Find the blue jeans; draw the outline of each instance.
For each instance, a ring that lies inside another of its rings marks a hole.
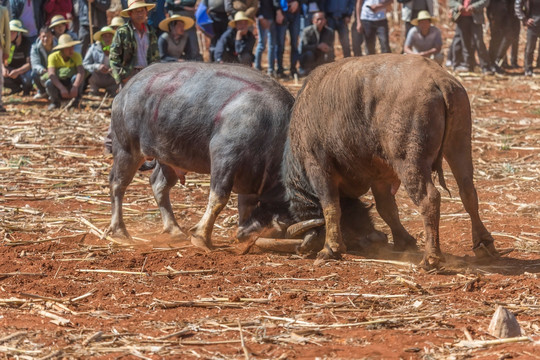
[[[290,69],[291,73],[295,73],[297,64],[299,59],[298,46],[298,39],[300,31],[300,12],[293,14],[286,12],[283,24],[276,26],[277,48],[277,66],[278,64],[277,73],[283,73],[283,57],[285,48],[286,32],[289,31],[291,46],[291,53],[290,51],[291,62]]]
[[[53,83],[50,79],[46,81],[45,85],[47,93],[49,96],[49,101],[52,103],[59,104],[62,100],[60,91]],[[60,79],[60,81],[67,89],[69,92],[72,87],[77,75],[73,75],[70,79]],[[83,89],[83,84],[81,84],[78,90],[78,94],[77,99],[78,101],[82,97]]]
[[[8,88],[12,90],[13,93],[23,91],[26,95],[31,91],[33,87],[32,82],[31,70],[28,71],[20,75],[15,79],[8,77],[4,77],[4,88]],[[10,70],[14,70],[8,66],[7,69]]]
[[[376,40],[378,37],[381,48],[381,53],[390,53],[389,38],[389,32],[387,19],[375,21],[361,20],[361,22],[364,33],[366,45],[366,49],[367,55],[376,54],[375,46],[376,44]]]
[[[38,93],[45,94],[46,92],[45,86],[45,82],[43,80],[42,82],[41,75],[36,70],[32,69],[31,73],[33,84],[37,87],[38,91]]]
[[[268,73],[271,74],[274,72],[274,65],[276,58],[277,54],[276,33],[276,25],[274,21],[266,19],[270,22],[270,27],[264,30],[257,19],[258,38],[258,42],[255,54],[255,69],[261,70],[262,55],[266,47],[268,41]]]
[[[328,27],[332,28],[333,30],[338,32],[339,36],[339,40],[342,47],[344,57],[351,57],[351,48],[349,38],[349,30],[347,25],[342,17],[336,17],[328,16],[327,23],[328,21]]]

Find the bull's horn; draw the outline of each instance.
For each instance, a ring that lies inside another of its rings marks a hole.
[[[312,219],[299,222],[288,227],[287,232],[287,237],[296,237],[301,234],[313,228],[321,226],[325,224],[325,220],[323,218],[319,219]]]
[[[295,253],[298,246],[302,244],[303,239],[287,239],[265,238],[257,238],[254,245],[262,250],[267,251],[279,252],[286,253]]]

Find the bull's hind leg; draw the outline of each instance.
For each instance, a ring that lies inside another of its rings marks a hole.
[[[114,237],[131,238],[127,230],[123,220],[122,209],[123,198],[127,187],[131,182],[135,174],[144,161],[144,158],[140,155],[135,155],[120,148],[115,149],[113,165],[109,176],[112,213],[111,223],[105,234],[110,235]]]
[[[170,200],[170,189],[178,182],[178,177],[175,172],[174,169],[167,165],[157,162],[153,172],[150,178],[150,182],[154,195],[156,201],[160,210],[164,227],[163,232],[169,234],[174,237],[179,237],[184,234],[175,219]]]
[[[394,243],[394,249],[398,251],[403,251],[407,249],[416,249],[416,239],[409,234],[402,224],[399,218],[399,212],[396,203],[394,194],[392,191],[392,183],[384,182],[376,182],[372,184],[371,189],[375,199],[377,211],[384,221],[387,223],[391,230]],[[399,182],[397,182],[396,188],[399,187]]]
[[[440,248],[439,233],[440,205],[441,197],[439,192],[433,183],[431,177],[431,169],[426,166],[416,166],[412,162],[399,168],[406,169],[403,173],[398,174],[408,194],[416,205],[419,206],[421,214],[423,218],[425,235],[425,252],[421,265],[427,268],[434,268],[438,266],[440,262],[445,261]]]
[[[445,151],[444,156],[450,167],[458,185],[461,200],[466,210],[470,216],[472,225],[472,232],[473,250],[477,258],[486,260],[496,258],[500,256],[494,245],[494,239],[481,221],[478,208],[478,196],[473,181],[473,167],[472,163],[470,137],[455,137],[448,140],[452,141],[451,151]]]

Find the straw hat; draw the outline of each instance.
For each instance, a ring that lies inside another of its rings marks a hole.
[[[194,24],[194,20],[189,17],[179,15],[175,14],[168,18],[163,20],[159,23],[159,28],[163,31],[168,32],[169,30],[168,26],[170,22],[177,21],[182,21],[184,24],[184,30],[187,30],[191,28]]]
[[[9,21],[9,25],[10,31],[18,32],[22,33],[26,33],[28,32],[23,26],[21,21],[17,19],[16,19]]]
[[[254,23],[255,22],[244,13],[246,12],[240,11],[239,11],[235,14],[234,19],[235,20],[231,20],[228,24],[229,27],[235,28],[236,26],[236,22],[244,20],[249,22],[249,26],[252,26]]]
[[[143,0],[129,0],[128,3],[128,7],[120,12],[121,17],[129,17],[129,12],[136,9],[145,7],[148,11],[152,9],[157,5],[153,4],[149,4],[147,3]]]
[[[72,21],[67,19],[62,15],[56,15],[54,16],[53,16],[50,22],[49,28],[51,28],[51,29],[57,25],[64,24],[68,24]]]
[[[106,26],[102,28],[101,27],[100,31],[96,32],[93,36],[94,41],[101,41],[101,38],[103,34],[110,33],[114,35],[116,31],[109,26]]]
[[[119,16],[116,16],[111,20],[110,27],[119,27],[125,24],[125,22],[123,18]]]
[[[425,10],[423,10],[418,13],[418,17],[415,19],[411,20],[411,24],[415,26],[417,26],[419,21],[422,20],[430,20],[432,24],[433,23],[437,22],[437,18],[431,17],[430,13],[427,11]]]
[[[81,41],[76,41],[68,34],[64,34],[59,37],[57,46],[53,47],[53,51],[59,50],[71,47],[77,45],[81,43]]]

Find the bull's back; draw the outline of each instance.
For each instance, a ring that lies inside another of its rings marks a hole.
[[[113,103],[112,127],[120,143],[132,142],[135,138],[143,155],[192,171],[206,173],[210,172],[211,147],[223,144],[236,144],[238,148],[230,150],[241,154],[241,148],[256,143],[260,146],[271,144],[280,137],[283,144],[288,124],[293,99],[286,90],[269,78],[244,67],[198,63],[171,63],[152,65],[135,76],[120,93]]]
[[[467,95],[461,85],[435,63],[421,57],[391,54],[345,59],[316,69],[307,80],[296,101],[291,119],[290,129],[293,149],[300,149],[299,153],[305,153],[307,147],[315,147],[323,148],[327,154],[346,163],[370,160],[373,155],[385,158],[390,154],[398,154],[405,150],[404,145],[410,144],[412,138],[433,135],[432,142],[442,141],[445,125],[445,118],[447,106],[443,92],[449,93],[458,92]],[[430,134],[423,134],[427,122],[430,122]]]

